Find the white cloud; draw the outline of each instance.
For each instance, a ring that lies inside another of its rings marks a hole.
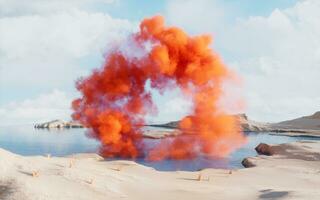
[[[247,111],[249,115],[259,120],[275,121],[288,119],[312,113],[320,109],[320,84],[319,80],[320,68],[320,28],[319,24],[320,12],[320,2],[316,0],[307,0],[303,1],[298,1],[295,6],[283,10],[275,9],[268,17],[254,16],[244,19],[236,19],[231,23],[225,23],[226,18],[220,21],[212,20],[209,15],[213,12],[207,1],[190,1],[194,5],[187,5],[181,4],[179,10],[181,13],[186,8],[185,14],[191,13],[189,7],[202,8],[202,15],[197,15],[197,21],[189,20],[191,18],[180,18],[176,22],[182,24],[189,29],[193,29],[198,30],[199,24],[208,27],[203,29],[213,32],[216,40],[215,47],[222,51],[226,58],[226,63],[231,67],[239,72],[243,76],[245,83],[245,94],[247,98]],[[168,8],[169,16],[173,16],[175,11]],[[227,13],[231,11],[225,8],[222,12]],[[169,19],[174,23],[175,19],[172,17]]]
[[[27,99],[18,102],[14,101],[6,105],[0,106],[0,119],[1,117],[0,125],[21,124],[27,124],[31,123],[31,124],[39,122],[43,122],[55,119],[62,119],[69,120],[70,118],[71,108],[70,110],[72,98],[65,93],[59,90],[54,89],[52,92],[43,94],[31,99]]]
[[[214,46],[223,53],[227,64],[241,73],[245,82],[245,94],[247,98],[247,111],[249,115],[259,120],[276,121],[312,113],[320,108],[320,86],[319,82],[320,66],[320,33],[319,18],[320,2],[316,0],[309,0],[299,1],[294,7],[282,10],[276,9],[268,17],[254,16],[243,19],[235,19],[235,9],[228,7],[220,0],[206,0],[192,1],[172,0],[168,2],[166,15],[170,24],[181,26],[192,33],[212,32],[214,36]],[[102,54],[110,42],[119,41],[129,32],[136,29],[137,25],[125,20],[115,19],[104,13],[97,13],[86,8],[92,8],[94,4],[109,3],[113,0],[72,0],[68,1],[56,0],[35,0],[31,1],[9,0],[0,0],[0,96],[3,92],[18,93],[36,88],[49,91],[55,88],[73,88],[74,80],[81,75],[85,74],[91,69],[98,58],[93,56]],[[47,109],[34,111],[34,107],[27,105],[24,100],[12,104],[0,102],[0,115],[4,120],[0,123],[29,122],[41,119],[45,116],[55,117],[58,112]],[[170,103],[160,99],[158,104],[166,105],[170,110],[178,109],[171,105],[179,105],[181,111],[188,106],[177,100]],[[161,115],[162,119],[175,119],[177,115],[169,113]],[[83,67],[81,62],[86,59],[90,60],[87,67]],[[43,117],[33,118],[29,113],[34,112]],[[69,105],[70,98],[63,104]],[[13,109],[13,104],[21,110]]]
[[[84,8],[85,6],[89,6],[93,4],[99,3],[102,4],[106,4],[115,2],[115,0],[30,0],[26,1],[16,0],[0,0],[0,16],[16,16],[27,15],[40,14],[44,15],[50,13],[57,12],[68,11],[72,10],[76,8]]]
[[[256,118],[274,121],[310,114],[320,109],[320,94],[316,91],[320,91],[320,84],[318,76],[320,73],[320,30],[319,23],[320,13],[316,11],[320,9],[320,1],[309,0],[298,2],[294,7],[283,10],[275,10],[267,17],[252,17],[248,19],[239,21],[231,32],[238,33],[231,36],[227,36],[225,40],[227,48],[231,49],[239,56],[234,65],[241,72],[242,70],[247,83],[248,108],[249,113]],[[257,96],[257,98],[252,98],[252,96]],[[257,107],[253,105],[261,105]]]
[[[75,10],[71,12],[66,12],[44,16],[40,15],[34,15],[19,17],[6,17],[0,18],[0,56],[1,62],[0,66],[1,74],[5,74],[1,78],[2,84],[8,85],[13,84],[17,84],[33,86],[36,84],[47,84],[46,82],[54,83],[55,77],[62,78],[69,81],[68,84],[81,74],[81,69],[78,65],[80,59],[93,54],[101,55],[107,43],[120,38],[127,34],[133,27],[128,21],[113,19],[108,15],[100,13],[89,13],[79,10]]]
[[[0,95],[6,98],[0,98],[0,106],[6,105],[13,99],[3,96],[19,96],[20,99],[29,98],[28,91],[38,94],[50,91],[54,88],[63,88],[64,91],[74,91],[74,81],[81,76],[85,75],[93,68],[99,67],[103,61],[103,54],[106,48],[114,42],[120,40],[134,30],[137,26],[127,20],[116,19],[105,13],[97,12],[87,9],[101,4],[114,2],[111,0],[72,0],[68,1],[56,0],[35,0],[31,1],[7,0],[0,0]],[[45,109],[43,115],[48,111],[48,117],[53,111]],[[11,116],[8,112],[11,110],[6,110],[6,116]],[[17,116],[17,110],[12,116]],[[11,120],[15,121],[12,117]]]

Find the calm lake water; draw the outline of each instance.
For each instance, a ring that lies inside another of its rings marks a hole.
[[[43,155],[50,154],[53,156],[63,156],[76,153],[96,153],[100,144],[95,140],[87,137],[85,133],[85,129],[71,129],[57,130],[35,129],[31,126],[19,126],[11,127],[0,127],[0,148],[2,148],[21,155]],[[241,162],[245,157],[257,155],[254,149],[261,142],[272,144],[277,144],[297,141],[298,140],[319,140],[320,138],[302,137],[274,136],[276,135],[249,133],[248,135],[248,143],[244,146],[236,151],[227,158],[208,159],[205,157],[201,157],[191,160],[166,160],[158,162],[148,162],[143,159],[137,159],[136,161],[141,164],[155,168],[155,169],[164,171],[179,170],[195,171],[204,168],[242,168]],[[150,146],[151,146],[160,141],[159,140],[145,139],[145,143]],[[152,129],[163,130],[160,128],[155,128],[149,127],[146,129]]]

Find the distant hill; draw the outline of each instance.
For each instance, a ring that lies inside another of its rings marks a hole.
[[[320,111],[319,111],[309,116],[306,116],[291,120],[289,120],[277,123],[271,123],[259,122],[249,119],[247,115],[245,114],[241,114],[237,115],[238,118],[240,122],[244,132],[281,132],[304,133],[310,133],[318,135],[320,135]],[[155,124],[149,126],[170,128],[174,128],[172,129],[178,128],[179,121],[173,121],[168,123],[162,124]]]
[[[240,115],[236,115],[240,121],[242,127],[245,132],[256,131],[264,131],[268,130],[268,124],[266,123],[257,122],[249,119],[248,118],[246,114],[238,114]],[[148,126],[150,126],[159,127],[176,129],[177,128],[180,121],[173,121],[168,123],[162,124],[154,124]]]
[[[317,112],[312,115],[306,116],[305,116],[291,120],[289,120],[277,123],[272,124],[273,127],[276,128],[286,129],[311,130],[320,130],[320,111]]]

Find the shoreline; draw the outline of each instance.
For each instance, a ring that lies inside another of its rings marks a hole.
[[[252,131],[248,131],[244,130],[243,133],[248,134],[252,133],[257,134],[267,134],[277,136],[299,137],[301,137],[320,138],[320,131],[318,130],[298,130],[280,129],[282,130],[276,129],[278,130],[267,130],[255,131],[257,130]],[[168,137],[173,137],[177,135],[180,130],[176,128],[166,126],[158,125],[145,125],[147,126],[160,128],[164,128],[171,129],[170,131],[159,130],[155,131],[151,130],[151,131],[146,131],[149,132],[148,134],[144,134],[144,138],[155,139],[160,139]],[[151,132],[157,133],[154,135],[150,134],[150,133]]]
[[[320,111],[313,114],[290,120],[272,123],[266,122],[260,122],[253,120],[249,119],[246,114],[240,114],[234,115],[238,119],[244,133],[245,132],[257,132],[257,133],[261,132],[284,133],[288,135],[297,135],[298,133],[303,135],[320,136],[320,128],[319,124],[320,120]],[[174,121],[163,124],[151,124],[147,126],[159,127],[171,129],[178,128],[179,124],[179,121]]]
[[[315,138],[320,139],[320,134],[304,133],[288,132],[284,132],[278,133],[280,132],[272,132],[268,133],[269,135],[280,136],[296,137],[304,137]]]
[[[198,171],[176,171],[164,172],[129,161],[122,160],[114,161],[106,161],[96,154],[76,154],[68,157],[22,156],[0,149],[0,188],[10,188],[12,193],[0,193],[0,198],[15,200],[16,199],[63,199],[93,199],[97,200],[108,199],[157,199],[213,199],[239,199],[239,200],[272,198],[293,199],[319,199],[320,192],[316,186],[320,184],[320,141],[301,141],[292,143],[276,145],[269,145],[273,152],[272,156],[261,155],[245,158],[255,165],[251,168],[235,169],[215,169],[209,168]]]

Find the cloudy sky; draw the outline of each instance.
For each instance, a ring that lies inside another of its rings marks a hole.
[[[253,119],[264,121],[278,121],[310,114],[320,109],[320,7],[320,1],[316,0],[209,0],[162,0],[157,1],[143,0],[139,1],[129,0],[0,0],[0,125],[23,124],[49,120],[57,118],[70,119],[70,101],[79,95],[74,88],[75,79],[88,74],[93,68],[101,66],[104,54],[109,46],[135,31],[141,19],[158,14],[164,15],[168,24],[180,26],[191,34],[210,33],[214,39],[213,48],[220,53],[225,63],[240,74],[243,80],[243,95],[246,101],[246,113]],[[156,105],[161,106],[158,117],[149,119],[158,122],[162,122],[177,119],[187,110],[188,102],[169,92],[165,97],[155,96]]]

